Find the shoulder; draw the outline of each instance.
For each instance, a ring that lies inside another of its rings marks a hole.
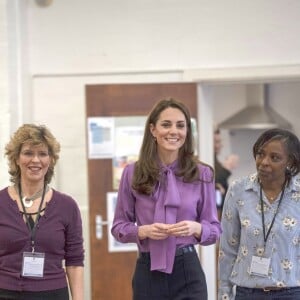
[[[297,192],[300,192],[300,174],[296,174],[298,175],[293,176],[291,180],[290,187],[293,190]]]
[[[59,204],[60,207],[66,207],[67,209],[72,208],[77,208],[78,206],[78,204],[76,200],[71,196],[67,194],[56,190],[52,188],[53,192],[53,201],[54,199],[56,203]]]
[[[8,194],[8,187],[6,187],[0,190],[0,196],[5,196],[3,195],[7,196]]]
[[[198,168],[201,181],[202,180],[208,181],[212,180],[212,179],[214,175],[213,169],[210,165],[203,163],[198,163]]]
[[[5,207],[6,205],[6,200],[10,200],[12,199],[9,194],[8,191],[8,187],[6,187],[0,190],[0,204],[3,203],[5,203]]]
[[[71,196],[53,189],[53,194],[52,199],[49,203],[49,209],[47,212],[47,214],[55,216],[63,223],[66,228],[70,228],[77,229],[81,227],[82,225],[81,212],[78,204],[76,200]]]
[[[136,162],[133,162],[125,166],[124,171],[126,171],[128,173],[133,173],[135,168]]]
[[[131,163],[125,166],[123,171],[122,174],[123,177],[132,178],[133,174],[134,174],[136,162],[132,162],[134,163]]]
[[[256,174],[252,174],[245,176],[241,177],[235,180],[230,184],[229,188],[228,193],[233,193],[237,194],[242,193],[245,191],[253,190],[257,191],[259,186],[258,183],[257,178],[257,174],[255,173]]]

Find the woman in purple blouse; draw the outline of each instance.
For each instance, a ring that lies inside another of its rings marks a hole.
[[[146,123],[143,141],[138,161],[126,167],[122,175],[118,195],[118,199],[112,229],[112,233],[117,240],[124,243],[138,243],[139,253],[133,278],[133,300],[160,300],[164,299],[181,300],[185,299],[194,300],[207,300],[207,289],[206,280],[194,244],[207,245],[215,243],[219,237],[221,230],[216,211],[214,181],[212,168],[205,164],[199,162],[194,155],[194,145],[191,127],[190,114],[184,104],[173,99],[166,99],[157,103],[151,111]]]
[[[32,124],[25,124],[16,131],[5,148],[5,153],[8,159],[12,185],[0,190],[0,300],[12,299],[27,300],[69,300],[68,288],[69,284],[73,300],[83,300],[83,262],[84,256],[81,218],[79,209],[74,199],[49,187],[50,182],[54,173],[54,167],[59,157],[60,146],[56,139],[46,127]]]

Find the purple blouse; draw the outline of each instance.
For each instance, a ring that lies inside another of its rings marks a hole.
[[[134,164],[130,164],[124,169],[119,188],[118,199],[113,224],[111,232],[118,241],[125,243],[137,243],[140,252],[150,252],[151,258],[151,270],[158,270],[167,273],[171,273],[172,271],[175,253],[176,248],[191,244],[209,245],[215,243],[218,239],[221,233],[220,223],[217,216],[215,197],[215,186],[211,169],[209,167],[199,164],[200,180],[192,183],[183,182],[182,178],[175,176],[177,161],[167,167],[162,167],[161,174],[161,179],[150,196],[138,193],[131,188],[131,184],[134,170]],[[185,220],[189,220],[196,221],[202,224],[202,232],[200,240],[193,236],[183,237],[170,237],[165,240],[153,240],[149,239],[139,240],[138,235],[138,226],[159,222],[166,223],[175,223]]]
[[[45,253],[44,274],[43,278],[21,277],[23,252],[31,252],[31,237],[30,232],[18,208],[17,203],[10,198],[7,187],[0,191],[0,288],[17,291],[40,291],[57,289],[66,287],[67,283],[65,271],[63,267],[63,260],[65,260],[65,266],[83,266],[84,255],[82,231],[82,225],[80,212],[76,202],[69,196],[53,190],[53,195],[51,200],[47,205],[43,216],[41,216],[37,226],[35,244],[35,252],[40,252]]]

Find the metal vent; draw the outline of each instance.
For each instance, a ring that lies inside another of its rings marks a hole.
[[[241,110],[226,120],[219,124],[219,128],[232,129],[265,129],[278,128],[291,129],[292,127],[290,123],[269,106],[269,100],[268,96],[269,92],[269,88],[268,85],[258,84],[247,85],[247,107]]]

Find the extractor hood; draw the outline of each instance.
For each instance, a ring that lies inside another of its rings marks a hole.
[[[291,124],[269,106],[269,86],[266,84],[251,84],[246,86],[247,106],[226,120],[219,124],[219,128],[232,129],[267,129],[276,128],[291,129]]]

